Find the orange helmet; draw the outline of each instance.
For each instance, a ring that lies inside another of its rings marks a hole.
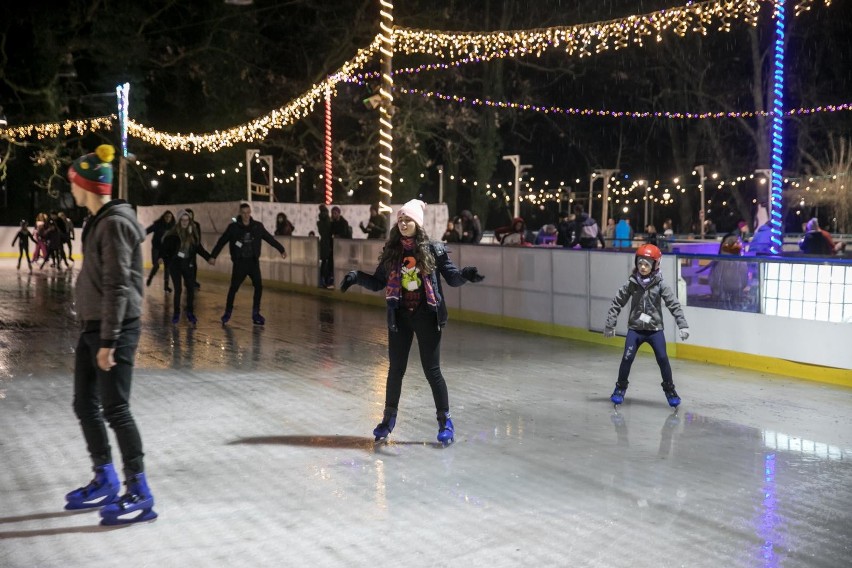
[[[634,265],[638,268],[638,263],[639,259],[643,258],[651,260],[653,263],[653,271],[659,270],[659,265],[662,255],[662,253],[656,245],[646,244],[639,247],[636,252],[635,255]]]

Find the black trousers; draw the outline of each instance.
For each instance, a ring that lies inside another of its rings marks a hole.
[[[173,305],[175,314],[180,312],[182,293],[182,284],[186,285],[186,312],[190,313],[194,313],[194,305],[196,274],[197,266],[185,264],[179,257],[175,257],[169,264],[167,269],[171,277],[174,288]]]
[[[122,329],[114,354],[116,365],[107,372],[97,367],[96,355],[100,347],[100,329],[88,329],[81,334],[78,342],[75,359],[73,408],[80,423],[91,459],[96,467],[112,462],[111,450],[104,421],[106,420],[115,433],[122,458],[125,475],[130,476],[144,471],[143,459],[144,455],[141,437],[130,410],[130,398],[133,366],[140,335],[140,319],[135,319]]]
[[[28,245],[27,247],[21,246],[19,249],[19,255],[17,267],[20,268],[22,257],[26,256],[27,261],[30,268],[32,267],[32,262],[31,260]]]
[[[326,257],[322,257],[320,263],[320,286],[325,287],[334,284],[334,266],[333,253],[331,253]]]
[[[385,407],[397,410],[401,393],[402,380],[406,370],[414,334],[417,338],[421,364],[432,391],[436,410],[445,412],[449,411],[448,390],[440,368],[440,345],[442,333],[438,326],[436,314],[426,307],[422,306],[412,312],[400,308],[397,313],[397,323],[398,331],[389,331],[388,347],[390,364],[387,377]]]
[[[147,280],[151,282],[159,269],[161,259],[164,267],[164,288],[169,288],[169,272],[166,260],[161,257],[160,250],[159,248],[152,248],[151,255],[152,268]]]
[[[233,309],[235,296],[240,287],[247,276],[251,279],[252,284],[254,288],[253,305],[252,309],[253,313],[259,312],[262,294],[262,283],[259,260],[258,258],[241,258],[233,260],[233,264],[231,280],[226,302],[226,311],[230,313]]]

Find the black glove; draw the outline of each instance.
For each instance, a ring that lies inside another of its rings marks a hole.
[[[484,276],[478,273],[477,267],[464,267],[461,271],[463,278],[470,282],[480,282],[484,280]]]
[[[341,292],[345,292],[353,285],[357,282],[357,271],[349,271],[343,279],[342,284],[341,282],[340,288]]]

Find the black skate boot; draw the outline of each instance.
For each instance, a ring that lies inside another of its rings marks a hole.
[[[669,405],[674,408],[677,408],[681,403],[681,399],[676,392],[675,387],[673,383],[665,383],[661,383],[661,384]]]
[[[375,441],[386,439],[393,430],[395,426],[397,414],[397,409],[385,408],[382,422],[377,425],[374,430],[373,433],[375,437]]]

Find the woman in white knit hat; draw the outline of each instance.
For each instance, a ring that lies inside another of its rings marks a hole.
[[[387,306],[389,366],[386,388],[385,407],[382,420],[373,431],[376,440],[385,439],[395,428],[402,383],[414,335],[417,336],[422,367],[431,388],[437,412],[439,442],[448,446],[454,439],[454,426],[450,417],[447,386],[440,368],[440,345],[442,330],[447,321],[447,310],[443,296],[440,275],[451,286],[460,286],[468,282],[479,282],[484,278],[475,267],[466,267],[460,270],[451,262],[443,243],[431,242],[423,227],[426,203],[415,199],[404,204],[397,214],[397,223],[391,230],[374,274],[351,270],[340,285],[343,292],[356,283],[373,291],[385,290]]]

